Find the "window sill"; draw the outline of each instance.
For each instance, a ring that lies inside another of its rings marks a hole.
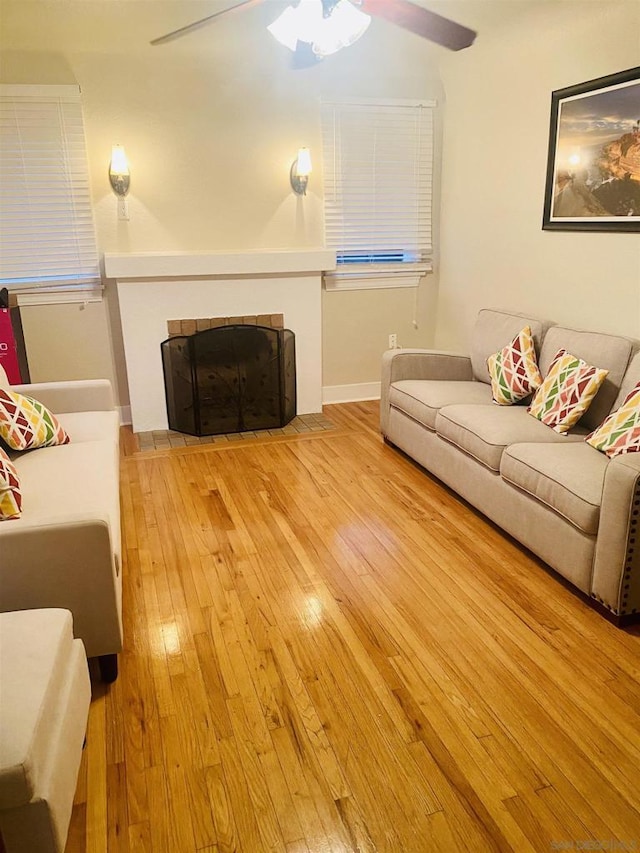
[[[411,264],[368,264],[343,266],[329,272],[325,272],[323,276],[324,286],[327,291],[363,290],[387,288],[414,288],[418,286],[422,277],[434,270],[431,261],[426,261],[421,263]]]
[[[12,291],[11,296],[19,307],[59,304],[86,304],[92,302],[101,302],[103,298],[103,285],[98,285],[93,287],[73,288],[65,289],[61,288],[53,290],[47,289],[36,289],[28,291]]]

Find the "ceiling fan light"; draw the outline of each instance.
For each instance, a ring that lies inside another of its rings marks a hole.
[[[271,34],[279,43],[293,51],[295,51],[298,39],[297,33],[296,14],[296,10],[289,5],[276,20],[267,27],[268,30]]]
[[[369,26],[371,21],[370,16],[360,11],[347,0],[340,0],[333,9],[329,17],[323,19],[322,24],[316,33],[313,44],[313,51],[319,56],[328,56],[354,43],[362,36]]]
[[[367,29],[371,20],[370,16],[360,11],[348,0],[338,0],[328,16],[324,17],[322,0],[300,0],[297,6],[288,6],[276,20],[267,28],[277,41],[294,52],[299,42],[312,45],[313,53],[319,57],[328,56],[357,41]]]
[[[322,0],[301,0],[297,6],[288,6],[276,20],[267,28],[277,41],[294,52],[299,41],[309,43],[313,42],[315,34],[322,25]]]

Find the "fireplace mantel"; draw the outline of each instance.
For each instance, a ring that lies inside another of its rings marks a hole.
[[[230,253],[199,252],[131,253],[105,253],[105,271],[108,278],[127,280],[170,278],[216,277],[268,275],[279,274],[285,275],[316,274],[335,269],[336,263],[335,252],[322,249],[306,249],[302,250],[260,250]]]
[[[228,253],[201,252],[104,254],[106,277],[117,280],[117,287],[131,406],[131,419],[135,432],[167,429],[167,418],[159,344],[167,337],[167,321],[185,318],[271,314],[284,314],[285,325],[296,334],[297,385],[298,415],[322,411],[322,272],[335,269],[335,253],[322,249],[266,250]]]

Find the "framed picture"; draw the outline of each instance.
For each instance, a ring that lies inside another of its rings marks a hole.
[[[640,231],[640,66],[622,72],[552,92],[550,134],[543,222],[543,229],[551,230],[608,231],[615,232]]]

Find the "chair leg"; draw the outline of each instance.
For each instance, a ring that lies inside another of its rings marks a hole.
[[[117,679],[118,673],[118,658],[117,654],[100,655],[98,658],[101,680],[105,683],[112,683]]]

